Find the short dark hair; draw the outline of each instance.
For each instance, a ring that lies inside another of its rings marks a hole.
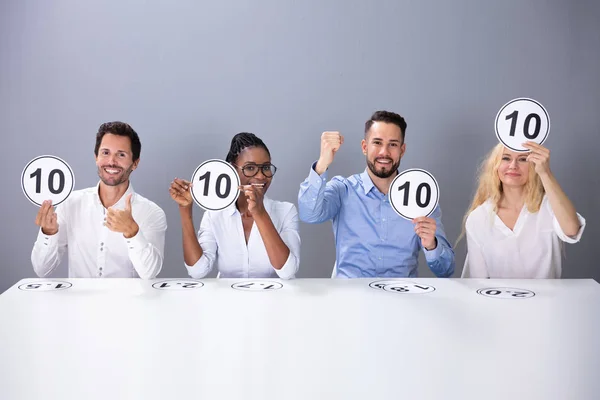
[[[226,157],[226,161],[230,163],[234,163],[237,158],[242,151],[247,148],[252,147],[260,147],[264,148],[270,157],[270,153],[266,145],[262,140],[252,133],[242,132],[237,134],[232,138],[231,142],[230,149]]]
[[[373,113],[369,120],[366,121],[365,126],[365,137],[370,129],[374,122],[380,122],[391,123],[397,125],[401,129],[402,137],[402,141],[404,141],[407,125],[407,124],[404,118],[398,114],[392,112],[381,110]]]
[[[99,128],[96,137],[96,142],[94,152],[97,157],[102,139],[105,134],[111,134],[130,137],[133,160],[134,161],[139,159],[141,151],[141,143],[138,135],[130,125],[126,123],[118,121],[103,123]]]

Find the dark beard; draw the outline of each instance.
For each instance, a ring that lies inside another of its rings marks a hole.
[[[128,169],[123,172],[119,180],[118,180],[113,183],[114,182],[104,180],[102,176],[102,169],[105,168],[111,168],[111,166],[106,166],[98,167],[98,175],[102,182],[108,186],[117,186],[127,181],[133,169],[134,164],[132,164]]]
[[[392,163],[390,168],[389,171],[377,171],[377,170],[374,164],[368,160],[367,161],[367,165],[369,169],[373,174],[379,178],[381,178],[385,179],[390,177],[394,175],[397,171],[400,163]]]

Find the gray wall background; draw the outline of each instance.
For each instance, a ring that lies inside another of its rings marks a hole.
[[[499,2],[468,0],[445,1],[341,0],[126,1],[0,0],[0,127],[3,146],[2,164],[0,292],[25,277],[34,277],[29,255],[38,230],[33,221],[37,210],[21,193],[20,174],[29,160],[45,153],[65,158],[76,172],[76,190],[97,184],[93,155],[94,135],[100,123],[111,120],[127,120],[140,135],[142,142],[141,166],[132,176],[135,189],[164,208],[168,219],[165,263],[160,277],[185,277],[178,211],[167,190],[173,177],[190,177],[195,167],[208,158],[225,158],[232,135],[240,131],[252,131],[265,140],[279,169],[269,194],[273,198],[297,203],[298,188],[319,153],[319,137],[323,130],[339,130],[347,137],[329,175],[349,175],[364,170],[365,164],[360,148],[363,123],[375,109],[390,109],[407,118],[407,152],[400,168],[421,167],[433,172],[440,184],[443,219],[450,241],[457,239],[462,217],[473,193],[475,170],[481,158],[496,142],[492,125],[497,111],[508,100],[522,96],[535,98],[548,108],[552,125],[547,145],[552,150],[551,169],[589,225],[580,244],[567,246],[564,278],[600,278],[593,245],[600,240],[598,224],[599,187],[600,33],[600,3],[594,0],[511,0]],[[302,250],[300,277],[328,277],[335,259],[331,223],[318,225],[301,224]],[[460,276],[465,254],[464,242],[456,249],[457,269],[455,276]],[[420,276],[432,276],[422,260]],[[67,276],[65,263],[54,276]],[[195,221],[199,225],[202,210],[195,208]]]

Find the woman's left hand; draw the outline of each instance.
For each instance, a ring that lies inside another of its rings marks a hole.
[[[262,215],[266,212],[263,201],[264,197],[263,187],[255,185],[244,185],[239,187],[245,196],[248,204],[248,211],[250,215],[254,217]]]
[[[534,163],[535,167],[535,171],[540,175],[546,175],[550,173],[549,160],[550,162],[550,151],[546,147],[531,141],[527,141],[529,142],[523,143],[523,147],[531,151],[527,157],[527,161]]]

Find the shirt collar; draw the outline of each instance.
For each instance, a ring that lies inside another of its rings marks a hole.
[[[364,171],[360,176],[365,195],[367,195],[373,188],[375,186],[371,178],[368,173],[367,169],[366,167]]]
[[[134,194],[135,193],[131,181],[129,181],[129,185],[127,190],[126,191],[122,196],[112,207],[113,208],[120,209],[124,209],[125,207],[125,201],[126,197],[130,194]],[[96,184],[96,188],[94,191],[94,197],[96,202],[99,206],[104,207],[101,201],[100,202],[99,191],[100,181]],[[132,202],[133,200],[133,196],[132,196]]]
[[[365,195],[367,195],[375,186],[369,174],[368,173],[368,166],[360,175],[361,180]],[[397,171],[398,173],[401,171]]]

